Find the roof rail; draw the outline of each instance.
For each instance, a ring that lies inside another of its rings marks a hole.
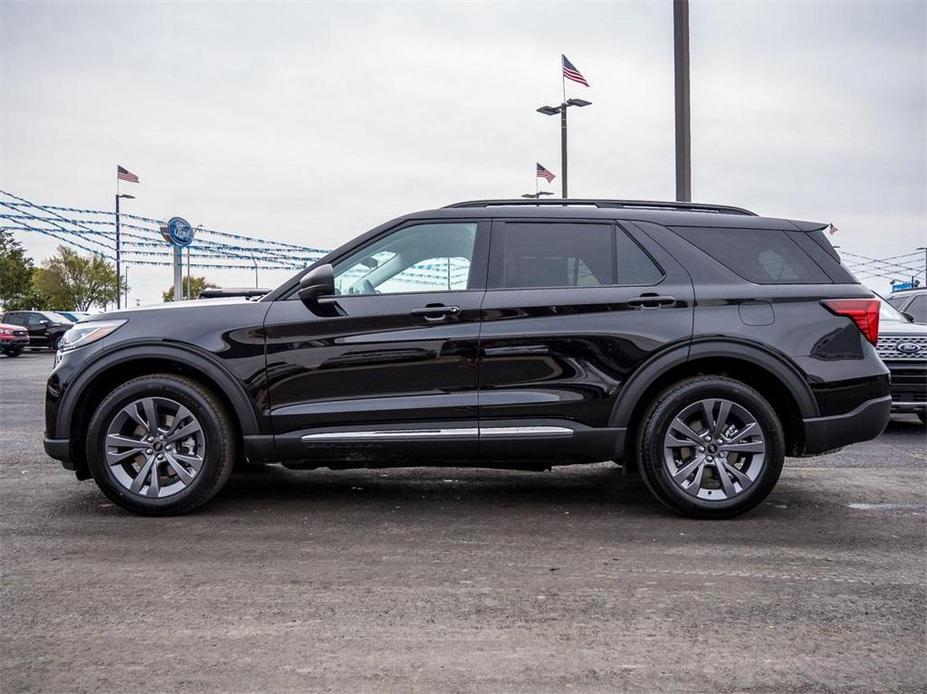
[[[586,199],[492,199],[466,201],[447,205],[446,208],[463,208],[509,206],[523,206],[530,207],[543,206],[547,207],[558,206],[593,206],[599,208],[629,208],[692,211],[757,216],[754,212],[743,208],[725,205],[684,202],[634,200]]]

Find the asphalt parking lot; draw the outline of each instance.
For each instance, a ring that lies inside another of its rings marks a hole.
[[[273,467],[235,477],[221,495],[194,515],[167,519],[136,518],[109,504],[91,481],[80,483],[42,453],[42,388],[53,361],[48,353],[28,353],[17,359],[0,358],[0,561],[2,565],[0,689],[6,691],[92,692],[119,691],[538,691],[923,691],[927,685],[927,440],[914,417],[897,417],[879,440],[816,459],[789,460],[778,487],[760,509],[732,522],[697,522],[676,517],[651,500],[642,484],[608,464],[525,473],[457,469],[293,472]]]

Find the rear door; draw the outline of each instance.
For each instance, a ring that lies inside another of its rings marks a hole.
[[[505,219],[493,223],[488,289],[483,304],[480,373],[480,456],[538,455],[568,459],[574,455],[611,457],[615,432],[607,430],[611,411],[626,379],[654,353],[674,343],[686,342],[691,336],[693,292],[690,278],[683,268],[639,229],[606,220],[569,220]]]

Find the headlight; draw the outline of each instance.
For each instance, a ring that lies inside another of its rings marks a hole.
[[[110,321],[93,321],[76,324],[62,335],[57,347],[63,352],[69,351],[95,342],[107,336],[126,323],[126,320],[114,320]]]
[[[12,329],[2,328],[0,328],[0,335],[8,336],[12,336],[14,334]]]

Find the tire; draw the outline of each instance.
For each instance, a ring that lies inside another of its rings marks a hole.
[[[90,421],[87,434],[86,455],[90,471],[96,483],[107,497],[119,506],[139,514],[156,516],[175,515],[191,511],[210,500],[224,485],[230,476],[237,453],[236,439],[231,419],[223,406],[213,394],[196,381],[180,376],[160,374],[136,378],[114,389],[98,406]],[[150,418],[149,403],[158,422],[158,434],[153,435],[146,425]]]
[[[700,376],[683,380],[662,391],[649,406],[638,430],[637,451],[641,475],[650,491],[656,498],[675,512],[692,517],[717,519],[733,517],[754,508],[766,498],[778,480],[784,460],[785,443],[782,426],[774,409],[756,390],[739,381],[724,376]],[[716,425],[727,407],[722,426]],[[688,434],[678,427],[689,423]]]
[[[3,349],[3,353],[10,358],[14,358],[20,356],[22,353],[22,348],[6,348],[8,349]]]

